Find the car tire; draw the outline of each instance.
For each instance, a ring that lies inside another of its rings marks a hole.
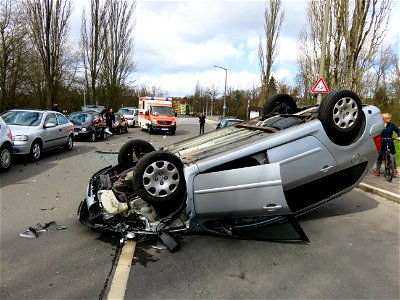
[[[175,135],[175,130],[172,130],[170,131],[171,135]]]
[[[116,134],[119,134],[117,135],[121,134],[121,128],[119,127],[117,128],[116,128],[115,132],[116,130]]]
[[[39,140],[35,140],[32,144],[30,152],[30,157],[32,161],[37,161],[41,158],[42,150],[42,146]]]
[[[69,135],[67,139],[67,142],[65,146],[64,147],[65,150],[71,151],[73,148],[74,144],[74,140],[72,135]]]
[[[118,153],[118,163],[124,163],[133,161],[137,161],[141,158],[148,153],[155,151],[155,148],[149,143],[143,140],[131,140],[124,144],[120,149]]]
[[[327,95],[322,101],[318,109],[318,118],[321,122],[330,140],[339,145],[350,145],[357,137],[359,135],[363,117],[362,102],[356,93],[348,90],[338,90],[340,91],[335,91]]]
[[[163,150],[159,150],[147,154],[139,160],[135,168],[133,180],[133,185],[136,192],[143,200],[154,206],[159,215],[165,215],[177,210],[182,204],[186,191],[186,185],[183,170],[183,164],[179,158],[171,153]]]
[[[267,99],[264,105],[264,115],[277,114],[275,113],[284,114],[292,114],[296,112],[297,110],[297,106],[295,100],[290,95],[284,94],[277,94],[272,96]]]
[[[0,150],[0,174],[9,170],[11,166],[13,158],[12,153],[12,148],[8,147],[4,145]]]
[[[93,142],[97,141],[96,140],[96,132],[94,131],[92,131],[90,136],[90,140]]]
[[[151,125],[149,125],[148,128],[148,133],[150,134],[154,133],[153,132]]]
[[[128,125],[125,125],[125,133],[128,133]]]

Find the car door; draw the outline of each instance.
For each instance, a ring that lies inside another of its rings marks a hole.
[[[195,176],[194,181],[194,203],[198,220],[213,218],[226,218],[249,217],[290,214],[291,212],[286,202],[283,191],[280,168],[279,162],[274,164],[266,164],[202,174]]]
[[[307,136],[289,142],[267,150],[268,158],[271,163],[280,163],[283,184],[285,190],[317,179],[333,173],[336,169],[337,164],[335,159],[328,149],[314,136]]]
[[[45,115],[43,126],[43,132],[42,136],[43,142],[43,149],[47,149],[55,147],[60,143],[61,128],[58,126],[58,122],[56,117],[56,113],[50,112]]]
[[[73,132],[74,128],[73,125],[64,115],[60,114],[56,114],[58,122],[59,131],[60,135],[60,139],[58,141],[58,145],[64,145],[67,143],[67,139],[70,133]]]

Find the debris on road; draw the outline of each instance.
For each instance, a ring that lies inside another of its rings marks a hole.
[[[39,233],[50,231],[62,230],[67,229],[67,226],[62,225],[58,224],[54,221],[50,221],[52,222],[46,223],[44,225],[37,223],[36,227],[30,227],[26,230],[24,232],[20,233],[20,237],[29,238],[37,238],[39,235]]]

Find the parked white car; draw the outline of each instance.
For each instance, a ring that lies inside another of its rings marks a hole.
[[[2,118],[0,116],[0,173],[7,172],[10,168],[12,163],[13,153],[13,148],[12,135],[11,131],[5,122],[4,122]]]
[[[138,113],[139,109],[135,107],[123,107],[118,110],[118,113],[123,114],[126,119],[127,119],[129,128],[130,127],[134,127],[138,122]]]
[[[11,130],[14,144],[14,154],[19,155],[30,155],[31,160],[35,161],[40,159],[43,151],[58,147],[63,147],[67,150],[72,150],[73,146],[74,128],[73,124],[62,114],[54,111],[38,110],[10,110],[0,115]]]

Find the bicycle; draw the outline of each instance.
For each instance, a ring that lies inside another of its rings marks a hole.
[[[393,140],[397,140],[399,139],[387,138],[382,138],[382,144],[385,140],[386,142],[386,151],[384,157],[385,163],[385,167],[384,176],[387,181],[390,182],[392,181],[394,174],[394,164],[393,159],[394,159],[389,148],[389,142]]]

